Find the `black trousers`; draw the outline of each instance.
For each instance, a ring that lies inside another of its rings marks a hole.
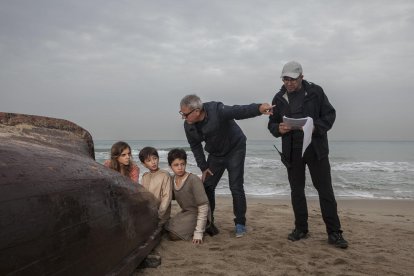
[[[341,227],[339,218],[337,212],[337,205],[332,186],[331,173],[331,169],[328,157],[318,160],[315,152],[312,146],[310,145],[302,158],[302,149],[292,149],[291,168],[288,169],[288,176],[291,189],[291,198],[295,219],[295,226],[297,230],[308,231],[308,214],[307,203],[304,188],[305,190],[305,166],[307,165],[311,176],[312,182],[318,193],[319,197],[319,201],[323,219],[325,223],[327,233],[340,231]]]
[[[244,144],[232,150],[230,153],[223,157],[218,157],[211,155],[208,156],[207,162],[211,171],[212,171],[213,175],[207,177],[204,183],[204,187],[208,198],[211,210],[212,219],[214,219],[215,201],[215,189],[225,170],[228,169],[229,185],[233,200],[233,211],[235,218],[234,220],[235,224],[246,224],[246,199],[244,189],[244,165],[246,153],[246,145]]]

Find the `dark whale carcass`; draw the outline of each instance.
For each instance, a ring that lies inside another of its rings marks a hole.
[[[160,229],[158,225],[157,205],[154,197],[142,187],[133,184],[128,178],[97,163],[94,158],[94,147],[91,135],[84,129],[69,121],[45,117],[10,113],[0,113],[0,275],[129,275],[160,241]]]

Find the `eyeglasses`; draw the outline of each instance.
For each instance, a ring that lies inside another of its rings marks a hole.
[[[284,77],[282,79],[283,82],[293,82],[298,80],[301,76],[300,76],[296,78]]]
[[[179,111],[179,114],[184,118],[186,118],[192,113],[196,110],[198,110],[196,109],[198,108],[194,109],[187,113],[183,113],[182,111]]]

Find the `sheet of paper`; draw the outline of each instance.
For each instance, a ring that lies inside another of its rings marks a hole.
[[[309,145],[311,143],[312,137],[313,128],[314,128],[313,120],[311,117],[307,117],[307,120],[304,126],[303,127],[304,137],[303,141],[302,158],[304,154],[304,153],[306,149]]]
[[[302,129],[304,133],[303,145],[302,152],[302,158],[303,156],[305,151],[311,142],[313,129],[314,125],[313,124],[313,120],[311,117],[301,118],[289,118],[285,116],[283,116],[283,122],[288,125],[293,129]]]
[[[307,120],[307,118],[296,118],[298,119],[293,118],[289,118],[285,116],[283,116],[283,122],[289,126],[293,129],[302,129],[302,128],[305,124]]]

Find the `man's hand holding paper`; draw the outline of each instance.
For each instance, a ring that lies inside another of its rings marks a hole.
[[[285,116],[283,118],[283,122],[284,124],[292,129],[302,129],[302,128],[306,123],[309,117],[305,118],[289,118]]]
[[[297,118],[289,118],[285,116],[283,116],[283,121],[284,122],[279,125],[279,132],[282,134],[286,133],[291,130],[294,129],[302,129],[304,133],[303,145],[302,150],[302,157],[304,153],[304,152],[311,142],[312,138],[312,134],[314,127],[313,123],[313,119],[311,117],[301,118],[295,119]],[[281,131],[281,127],[282,128],[284,132]]]

